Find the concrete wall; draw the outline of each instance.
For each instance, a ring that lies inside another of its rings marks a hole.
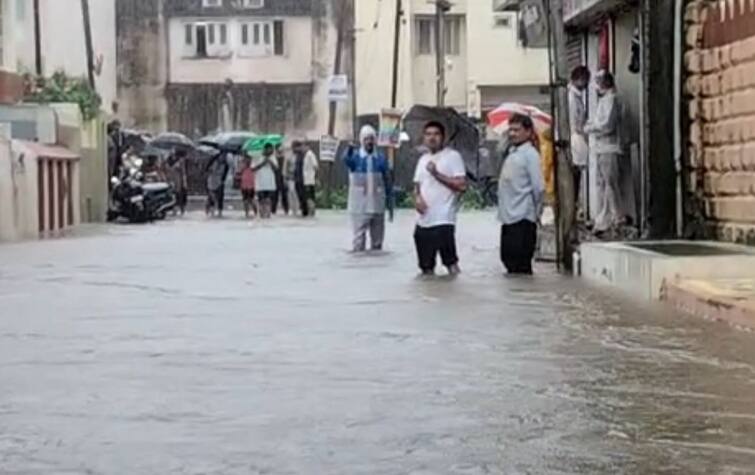
[[[461,55],[447,55],[446,66],[447,105],[466,112],[473,94],[480,96],[483,102],[497,100],[500,95],[508,96],[508,92],[521,93],[519,86],[539,86],[548,84],[547,51],[538,49],[525,49],[518,44],[516,17],[510,14],[493,12],[492,1],[457,0],[448,15],[462,15],[464,19],[461,35]],[[360,114],[375,114],[390,104],[395,9],[392,3],[375,0],[359,0],[356,5],[358,101]],[[418,55],[416,49],[416,17],[434,14],[434,5],[424,0],[405,1],[401,29],[399,73],[398,106],[405,110],[416,104],[436,104],[436,61],[434,55]],[[512,19],[509,27],[496,26],[495,16],[508,16]],[[504,88],[515,87],[508,91]]]
[[[516,15],[508,13],[492,13],[491,2],[485,1],[467,1],[468,45],[467,51],[468,77],[470,82],[478,86],[511,85],[523,86],[528,85],[548,85],[548,59],[547,50],[522,48],[517,37],[518,28]],[[510,22],[508,27],[496,26],[495,17],[508,17]]]
[[[82,222],[105,222],[108,204],[108,171],[107,144],[105,136],[105,125],[101,119],[95,119],[87,122],[83,121],[78,106],[74,104],[51,104],[58,117],[58,142],[81,157],[79,163],[80,193],[80,201],[78,205]]]
[[[0,130],[0,242],[14,241],[24,239],[32,239],[38,237],[38,187],[37,182],[38,170],[36,158],[24,153],[23,149],[16,146],[10,139],[10,131],[7,125],[1,125]]]
[[[701,222],[707,235],[722,240],[755,244],[755,125],[755,29],[755,6],[750,2],[743,2],[734,10],[719,11],[720,6],[730,5],[701,1],[689,1],[685,15],[686,46],[685,63],[687,78],[685,85],[688,141],[686,180],[689,223]]]
[[[80,0],[40,0],[41,41],[43,73],[46,77],[61,69],[71,76],[87,77],[87,63],[83,19]],[[110,112],[112,102],[116,100],[116,59],[115,16],[116,4],[115,0],[90,0],[90,14],[93,48],[96,62],[101,64],[100,72],[96,77],[96,86],[103,102],[103,110]],[[13,20],[15,29],[14,37],[17,52],[16,59],[19,72],[35,72],[34,28],[33,7],[31,1],[21,2],[13,0],[15,7]]]

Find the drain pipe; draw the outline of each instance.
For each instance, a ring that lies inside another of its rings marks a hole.
[[[677,238],[681,238],[683,234],[684,221],[683,204],[684,199],[683,186],[683,167],[682,158],[683,150],[682,127],[682,117],[681,113],[682,101],[682,69],[684,49],[683,46],[683,18],[684,0],[675,0],[674,50],[674,129],[674,146],[673,146],[676,171],[676,230]]]

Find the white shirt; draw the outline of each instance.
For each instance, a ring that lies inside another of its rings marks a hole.
[[[261,168],[255,171],[255,187],[257,192],[263,191],[274,191],[277,189],[275,173],[275,164],[276,158],[272,155],[267,163]],[[267,160],[264,156],[256,156],[253,161],[252,166],[256,168]]]
[[[420,158],[415,173],[414,181],[419,187],[420,194],[428,208],[424,214],[418,214],[417,225],[424,228],[445,225],[455,225],[459,204],[459,198],[460,194],[453,191],[435,178],[426,170],[429,162],[435,162],[437,169],[439,173],[452,178],[466,177],[466,169],[461,155],[453,149],[446,148],[435,154],[427,153]]]
[[[308,150],[304,157],[303,166],[303,177],[305,186],[312,186],[316,185],[316,177],[319,166],[317,156],[310,150]]]
[[[593,140],[595,154],[621,154],[621,149],[619,133],[620,127],[621,105],[614,91],[609,91],[598,99],[597,109],[595,118],[590,120],[585,126],[585,132],[590,134]]]

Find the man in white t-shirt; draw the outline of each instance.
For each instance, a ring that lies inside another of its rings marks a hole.
[[[415,188],[414,192],[415,204],[418,215],[414,236],[420,270],[425,275],[433,275],[436,264],[437,255],[440,254],[443,265],[448,269],[449,274],[454,275],[460,272],[455,241],[455,227],[460,195],[466,190],[466,169],[461,155],[455,150],[445,147],[445,128],[440,122],[429,122],[424,129],[424,146],[429,150],[419,159],[414,178]]]
[[[255,173],[255,184],[260,210],[260,217],[267,219],[272,216],[272,201],[277,190],[276,175],[277,161],[274,155],[274,147],[272,143],[265,143],[262,156],[256,157],[253,161],[252,166]]]

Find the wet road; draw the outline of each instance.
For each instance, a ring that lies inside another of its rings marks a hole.
[[[0,474],[541,474],[628,473],[730,474],[755,472],[755,335],[598,294],[543,267],[535,279],[503,279],[496,258],[496,227],[487,215],[464,215],[459,239],[465,273],[457,280],[416,280],[407,215],[389,228],[390,253],[367,257],[349,256],[345,216],[323,215],[316,223],[282,219],[264,226],[233,220],[207,222],[200,218],[145,227],[112,227],[64,240],[0,246]]]

